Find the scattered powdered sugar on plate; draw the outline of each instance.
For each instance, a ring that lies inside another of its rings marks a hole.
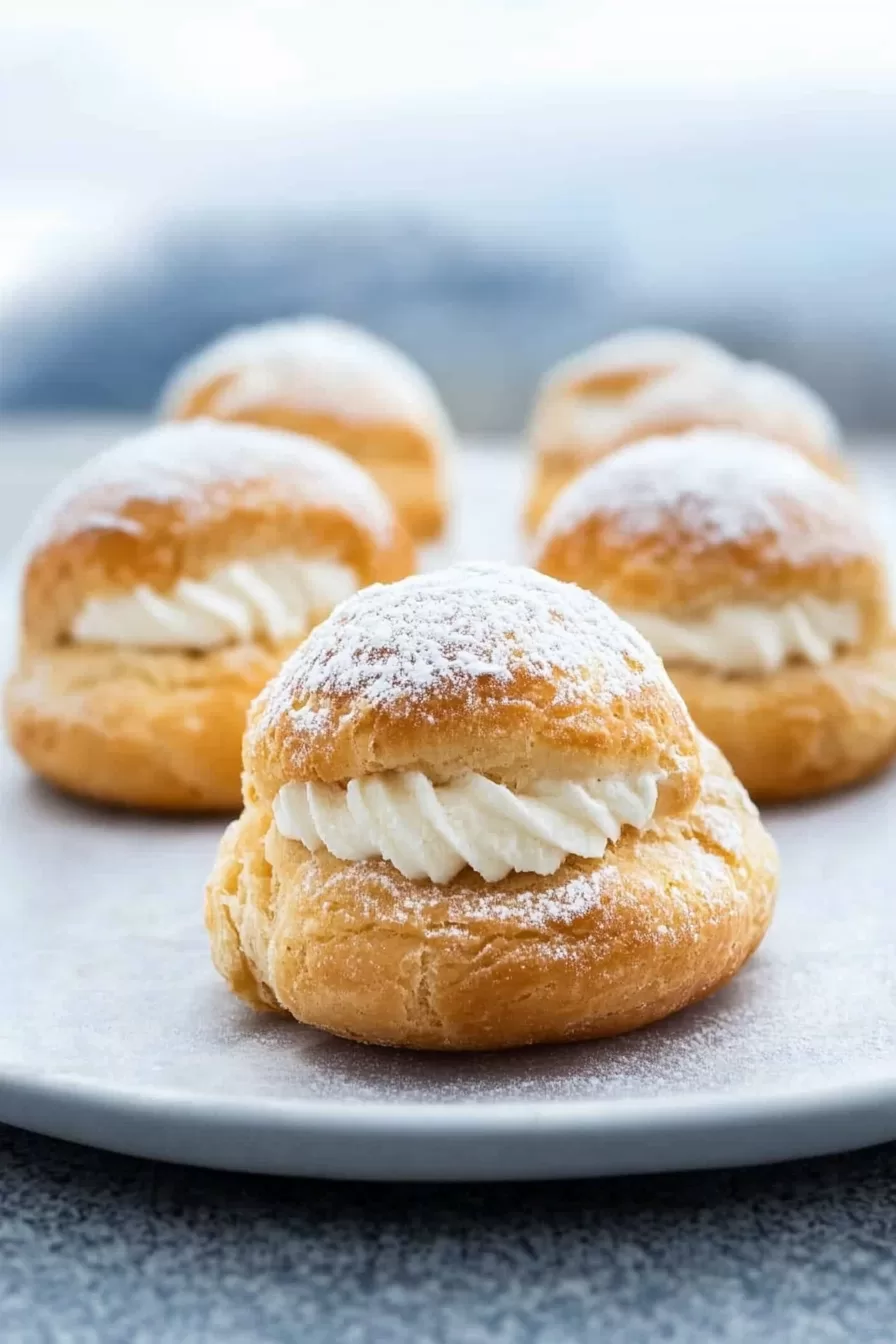
[[[421,369],[397,348],[366,331],[334,319],[313,317],[268,323],[231,331],[197,354],[176,370],[162,396],[161,409],[164,415],[175,415],[190,397],[214,381],[226,377],[228,382],[215,397],[211,410],[222,415],[274,403],[330,414],[346,420],[381,422],[407,421],[430,433],[439,445],[447,446],[452,436],[445,411],[434,386]]]
[[[782,554],[794,563],[841,554],[868,554],[878,549],[862,505],[852,491],[825,474],[792,449],[758,436],[735,430],[697,429],[678,435],[653,437],[625,447],[596,463],[561,492],[539,531],[539,543],[567,534],[592,517],[612,518],[616,530],[633,538],[655,535],[671,527],[711,545],[726,545],[769,534],[776,538]]]
[[[662,665],[647,643],[591,593],[524,568],[498,564],[469,564],[411,577],[396,584],[371,586],[343,602],[289,659],[270,689],[265,710],[257,722],[260,733],[292,708],[295,697],[302,695],[362,696],[368,704],[383,708],[473,686],[485,677],[509,684],[519,672],[552,678],[560,672],[557,700],[577,695],[586,679],[593,695],[596,673],[605,704],[630,694],[649,680],[665,679]],[[302,726],[307,730],[312,721],[300,710]],[[310,708],[322,728],[319,710]]]
[[[772,812],[769,819],[782,851],[783,886],[777,915],[762,949],[733,983],[709,1000],[648,1029],[603,1042],[466,1056],[381,1050],[326,1036],[279,1017],[255,1014],[229,996],[210,964],[207,938],[195,911],[196,897],[212,863],[222,824],[123,814],[110,827],[108,815],[28,785],[9,751],[0,751],[0,834],[6,896],[0,915],[8,968],[0,987],[4,1028],[1,1063],[31,1077],[81,1079],[100,1090],[112,1076],[126,1098],[164,1090],[188,1117],[199,1100],[211,1107],[239,1095],[261,1107],[270,1099],[288,1107],[310,1098],[336,1105],[450,1103],[469,1112],[496,1102],[536,1103],[546,1114],[554,1104],[577,1100],[606,1106],[624,1098],[650,1107],[671,1096],[687,1097],[699,1111],[708,1094],[730,1098],[831,1088],[842,1099],[869,1075],[892,1078],[896,1046],[896,918],[886,828],[896,802],[896,775],[884,776],[860,791]],[[574,880],[556,898],[572,920],[589,896]],[[71,871],[69,883],[46,881],[64,865]],[[261,1140],[251,1127],[246,1134],[247,1152]],[[345,1142],[370,1143],[367,1136],[348,1136]],[[140,898],[123,901],[123,889]]]
[[[94,457],[63,480],[41,505],[24,538],[25,555],[50,542],[61,542],[82,531],[99,530],[140,533],[139,523],[122,512],[135,501],[182,505],[188,521],[198,525],[216,504],[218,489],[259,480],[281,481],[293,498],[346,511],[359,526],[385,544],[395,526],[391,506],[370,477],[347,456],[311,438],[278,430],[199,419],[188,422],[159,426],[127,438]]]
[[[7,971],[0,984],[3,1070],[40,1091],[48,1081],[96,1095],[98,1121],[81,1123],[81,1141],[108,1142],[116,1109],[126,1122],[147,1097],[167,1099],[166,1130],[195,1132],[197,1113],[213,1119],[237,1097],[258,1108],[259,1124],[243,1121],[247,1164],[267,1141],[261,1121],[269,1104],[294,1113],[296,1166],[306,1148],[301,1109],[306,1103],[331,1105],[334,1115],[387,1106],[398,1108],[406,1122],[421,1104],[446,1103],[471,1122],[499,1103],[525,1107],[534,1144],[546,1132],[553,1147],[564,1141],[550,1127],[570,1103],[590,1108],[597,1122],[622,1101],[657,1119],[653,1134],[636,1142],[659,1145],[675,1163],[674,1132],[664,1128],[663,1104],[685,1099],[696,1125],[722,1100],[733,1109],[760,1097],[769,1108],[796,1095],[832,1097],[832,1143],[868,1142],[861,1118],[869,1109],[867,1080],[893,1082],[896,1053],[896,912],[888,831],[896,806],[896,772],[883,775],[863,788],[769,812],[766,818],[781,848],[783,883],[778,913],[760,951],[731,984],[710,999],[647,1029],[607,1041],[469,1056],[382,1050],[326,1035],[283,1018],[253,1013],[228,994],[212,968],[195,901],[214,859],[222,823],[122,814],[114,818],[27,782],[23,770],[7,748],[0,753],[0,835],[5,897],[0,910]],[[338,1138],[346,1148],[371,1151],[369,1132],[361,1127]],[[59,1102],[47,1092],[46,1124],[61,1124]],[[111,1108],[106,1090],[114,1077],[117,1097]],[[725,842],[725,828],[712,827],[717,844]],[[745,1160],[733,1145],[726,1160]],[[64,870],[66,883],[46,879]],[[860,1122],[849,1129],[847,1111]]]

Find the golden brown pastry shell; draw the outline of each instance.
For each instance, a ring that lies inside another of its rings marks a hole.
[[[37,774],[67,792],[117,806],[181,812],[236,811],[240,804],[241,744],[248,704],[275,672],[292,646],[243,645],[203,654],[73,646],[28,654],[6,684],[5,709],[7,735],[16,752]]]
[[[372,702],[360,691],[307,691],[301,673],[310,643],[292,659],[251,708],[244,749],[247,798],[271,803],[283,783],[312,780],[337,783],[384,771],[421,770],[438,782],[473,770],[516,789],[540,777],[593,777],[596,760],[603,770],[622,773],[658,768],[666,775],[660,785],[660,812],[678,812],[692,805],[699,783],[699,753],[693,726],[684,706],[659,667],[657,676],[642,676],[645,664],[630,654],[631,682],[622,693],[605,694],[603,668],[582,669],[576,679],[522,662],[509,677],[481,673],[471,680],[449,681],[423,695],[396,695],[386,706]],[[401,660],[402,652],[385,638],[374,653],[384,665]],[[337,651],[341,636],[324,624],[314,638]]]
[[[71,521],[58,540],[51,536],[31,557],[26,568],[22,594],[23,633],[28,645],[49,648],[69,635],[76,615],[89,597],[114,596],[142,584],[166,593],[182,578],[200,579],[233,560],[246,560],[284,550],[314,558],[321,555],[354,568],[360,585],[402,578],[414,570],[414,547],[404,528],[396,521],[386,538],[360,524],[351,513],[334,505],[308,502],[306,487],[264,477],[236,482],[221,481],[206,490],[206,504],[197,520],[187,502],[135,498],[114,512],[124,527],[90,526],[91,511],[103,511],[103,491],[90,491],[70,502]]]
[[[579,444],[545,440],[534,452],[523,517],[524,527],[528,534],[536,532],[556,498],[563,489],[592,465],[622,448],[646,438],[673,436],[703,427],[751,431],[751,426],[741,418],[708,417],[655,418],[586,448]],[[854,479],[848,464],[840,454],[833,450],[822,450],[819,446],[795,436],[784,445],[798,452],[827,475],[851,486]]]
[[[187,420],[205,416],[228,422],[251,424],[308,435],[343,451],[368,471],[393,504],[404,526],[418,543],[438,540],[445,530],[448,508],[442,451],[436,440],[414,425],[395,421],[369,421],[350,419],[278,403],[253,406],[222,412],[216,403],[235,375],[222,375],[196,390],[175,413],[174,419]]]
[[[611,1036],[660,1019],[712,993],[733,976],[758,946],[771,918],[777,886],[777,854],[753,807],[718,751],[705,742],[703,788],[694,810],[640,835],[630,831],[599,861],[570,860],[551,878],[517,874],[489,885],[467,870],[447,886],[410,882],[384,861],[351,864],[309,851],[272,830],[270,809],[255,803],[227,830],[206,893],[206,917],[216,966],[233,990],[254,1006],[284,1009],[299,1020],[342,1036],[384,1045],[443,1050],[480,1050]]]
[[[756,604],[773,608],[809,595],[831,603],[855,603],[862,616],[862,647],[872,647],[886,635],[889,625],[889,598],[887,577],[877,544],[851,493],[844,492],[844,515],[837,529],[795,498],[776,501],[783,530],[758,532],[738,539],[721,540],[689,530],[682,521],[670,516],[659,530],[634,537],[626,530],[624,516],[595,512],[568,531],[543,534],[535,542],[534,564],[542,573],[590,589],[619,611],[651,611],[673,619],[698,620],[720,605]],[[797,547],[790,544],[790,536],[802,539]]]
[[[859,782],[886,767],[896,754],[896,636],[891,632],[883,642],[868,650],[839,657],[821,668],[795,664],[769,676],[725,677],[709,671],[679,665],[666,668],[682,694],[698,727],[720,747],[752,797],[761,802],[783,801],[823,794]]]

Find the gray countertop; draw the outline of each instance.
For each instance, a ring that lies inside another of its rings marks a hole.
[[[393,1341],[524,1344],[703,1341],[892,1341],[896,1294],[896,1146],[772,1168],[628,1179],[500,1186],[367,1186],[244,1177],[185,1169],[105,1154],[0,1128],[0,1334],[4,1340],[167,1344],[171,1341],[300,1341],[304,1344],[389,1344]]]

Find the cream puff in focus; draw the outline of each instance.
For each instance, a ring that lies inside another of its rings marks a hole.
[[[590,464],[629,443],[656,435],[671,435],[699,427],[736,428],[787,443],[829,474],[842,479],[848,473],[839,452],[840,428],[829,409],[818,395],[789,375],[764,364],[740,360],[706,339],[676,331],[632,331],[610,338],[559,364],[544,377],[530,426],[535,468],[526,511],[527,528],[535,529],[559,491]]]
[[[18,666],[6,686],[7,732],[16,751],[39,775],[72,792],[115,804],[174,810],[231,809],[240,803],[240,746],[248,704],[313,625],[360,586],[403,576],[413,569],[412,545],[387,500],[359,467],[327,445],[278,431],[200,421],[158,428],[124,441],[74,472],[49,499],[27,535]]]
[[[206,918],[217,968],[233,990],[254,1005],[278,1008],[307,1024],[371,1043],[434,1049],[483,1049],[611,1035],[656,1020],[710,993],[734,974],[759,943],[770,918],[778,876],[775,851],[751,803],[717,750],[701,739],[657,658],[640,636],[590,594],[524,569],[472,564],[368,589],[343,604],[294,654],[252,707],[244,745],[244,812],[225,834],[206,892]]]
[[[435,388],[420,368],[395,347],[364,331],[340,321],[315,317],[268,323],[227,333],[176,370],[162,395],[161,410],[165,418],[183,420],[199,416],[264,425],[311,435],[343,450],[373,475],[416,541],[437,540],[444,531],[447,513],[446,472],[453,436],[449,421]]]
[[[647,638],[662,658],[701,730],[718,744],[754,798],[783,799],[823,792],[856,781],[882,767],[896,751],[896,656],[886,575],[877,540],[856,494],[780,444],[734,431],[696,430],[688,434],[641,441],[594,465],[560,494],[537,535],[534,559],[538,569],[596,592]]]

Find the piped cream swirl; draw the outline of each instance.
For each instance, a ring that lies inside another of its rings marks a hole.
[[[772,673],[793,660],[819,666],[832,661],[839,651],[857,645],[861,635],[861,613],[855,602],[833,603],[808,595],[777,607],[747,604],[721,605],[699,620],[679,620],[657,612],[642,610],[619,610],[619,614],[639,631],[668,664],[687,663],[724,673]]]
[[[318,560],[283,553],[230,563],[200,580],[182,579],[170,590],[162,594],[143,584],[121,595],[89,598],[73,621],[72,636],[75,642],[160,649],[205,650],[260,638],[281,641],[305,634],[313,620],[321,617],[358,588],[358,577],[350,567],[331,560]]]
[[[648,825],[656,809],[658,772],[582,780],[544,780],[519,793],[472,772],[444,784],[435,784],[420,771],[378,773],[351,781],[345,786],[314,782],[284,784],[274,800],[275,825],[282,836],[297,840],[314,853],[322,848],[342,860],[386,859],[408,879],[447,883],[467,865],[489,882],[499,881],[511,871],[552,874],[569,855],[598,859],[627,825],[640,830]]]

